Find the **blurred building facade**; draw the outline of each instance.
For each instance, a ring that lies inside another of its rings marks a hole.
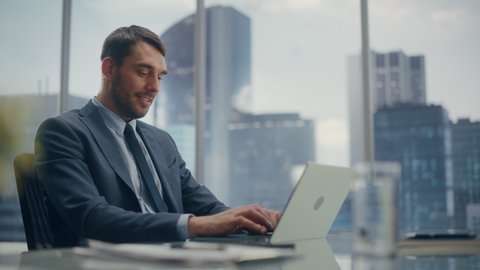
[[[452,124],[452,149],[453,175],[455,183],[454,188],[455,214],[455,221],[454,228],[463,229],[467,228],[472,229],[480,229],[480,214],[475,215],[472,213],[480,213],[480,210],[474,211],[474,209],[480,209],[480,122],[471,120],[467,118],[463,118]],[[471,210],[470,218],[467,214],[467,209],[470,205]]]
[[[206,43],[206,87],[205,184],[223,201],[232,205],[259,202],[266,206],[281,210],[293,187],[291,176],[293,170],[298,165],[315,160],[314,122],[310,120],[301,119],[298,114],[277,114],[255,115],[251,113],[252,105],[251,72],[251,25],[250,18],[232,7],[220,6],[213,6],[206,9],[207,38]],[[195,15],[190,15],[176,23],[161,35],[162,41],[166,44],[168,52],[166,59],[169,73],[163,84],[166,99],[162,102],[165,109],[165,129],[172,132],[173,137],[188,138],[180,133],[185,131],[185,125],[194,129],[195,123],[194,62],[194,37]],[[189,136],[192,143],[184,142],[188,146],[183,148],[188,152],[195,152],[185,148],[194,147],[194,136]],[[183,131],[177,128],[178,124],[183,126]]]
[[[400,50],[382,53],[370,51],[370,81],[371,109],[373,114],[378,108],[391,107],[400,104],[426,104],[427,100],[425,62],[425,57],[422,55],[408,56]],[[364,130],[365,124],[362,113],[364,101],[362,88],[361,57],[358,55],[352,55],[347,57],[347,85],[349,97],[349,115],[350,137],[350,163],[353,167],[355,163],[363,161],[365,149],[364,146]]]
[[[259,115],[245,114],[241,116],[239,120],[229,124],[230,142],[230,161],[231,165],[229,178],[230,182],[230,201],[233,206],[255,203],[260,203],[265,207],[282,211],[289,197],[299,175],[294,173],[297,167],[300,171],[308,161],[315,161],[315,148],[311,146],[315,144],[315,128],[313,120],[303,119],[297,114],[292,114],[263,114]]]
[[[250,18],[232,7],[220,6],[213,6],[206,9],[207,43],[206,62],[206,107],[205,162],[205,179],[209,188],[223,200],[228,201],[228,195],[229,157],[229,142],[227,126],[233,119],[236,111],[248,111],[251,107],[251,35]],[[167,63],[169,74],[163,85],[166,97],[165,102],[166,126],[177,125],[195,125],[194,63],[194,33],[195,15],[191,15],[176,23],[161,35],[162,41],[166,44],[168,52]]]
[[[375,159],[379,161],[395,161],[401,165],[401,178],[398,188],[398,208],[397,212],[400,231],[432,230],[449,228],[454,213],[452,164],[451,129],[447,111],[440,105],[418,105],[406,104],[402,105],[398,104],[394,107],[385,107],[376,111],[374,115],[374,129]]]

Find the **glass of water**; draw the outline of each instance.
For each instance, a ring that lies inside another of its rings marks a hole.
[[[355,179],[352,189],[353,239],[354,241],[353,246],[355,255],[379,257],[392,257],[396,254],[397,246],[397,221],[396,217],[398,184],[401,169],[399,164],[394,162],[374,162],[372,163],[360,163],[355,166]]]

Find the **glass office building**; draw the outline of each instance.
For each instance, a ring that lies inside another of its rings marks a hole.
[[[306,162],[315,161],[315,129],[313,120],[303,119],[297,114],[271,114],[251,115],[243,114],[239,120],[229,124],[230,142],[230,161],[231,165],[229,178],[230,182],[230,202],[234,206],[260,202],[262,206],[282,211],[299,176]]]
[[[400,231],[446,229],[452,224],[449,218],[453,217],[453,184],[451,162],[451,131],[447,112],[442,106],[434,105],[414,105],[406,104],[388,108],[379,109],[374,115],[375,159],[381,161],[395,161],[401,163],[401,178],[398,191],[398,221]]]
[[[426,88],[425,57],[422,55],[407,56],[403,51],[393,51],[382,53],[371,51],[370,56],[370,90],[372,98],[372,111],[385,107],[391,107],[397,104],[426,104]],[[347,58],[348,75],[349,107],[350,141],[350,164],[353,165],[358,162],[363,160],[362,152],[364,153],[363,136],[364,124],[361,111],[363,102],[361,76],[361,58],[357,55],[352,55]]]
[[[424,56],[407,56],[401,51],[391,51],[393,52],[382,53],[372,52],[372,72],[373,82],[372,84],[374,96],[374,105],[376,109],[395,105],[401,103],[422,104],[426,104],[426,89],[425,66],[425,61]]]
[[[454,227],[460,229],[480,229],[480,222],[473,222],[477,219],[480,220],[480,216],[476,215],[467,216],[467,208],[478,208],[480,203],[480,122],[476,121],[471,121],[467,118],[463,118],[452,124],[452,152],[454,187],[455,209],[455,222]],[[476,211],[471,211],[472,215]]]
[[[228,155],[229,151],[229,144],[227,126],[234,118],[235,111],[248,111],[251,106],[251,95],[250,91],[251,75],[251,42],[250,19],[245,15],[232,7],[220,6],[213,6],[206,9],[207,44],[206,61],[206,109],[205,174],[206,183],[212,191],[224,201],[228,201],[228,187],[229,163]],[[195,121],[194,107],[195,103],[194,84],[194,37],[195,15],[191,15],[176,23],[162,34],[161,38],[167,47],[167,63],[169,74],[163,85],[166,97],[165,102],[166,126],[182,124],[192,125]]]

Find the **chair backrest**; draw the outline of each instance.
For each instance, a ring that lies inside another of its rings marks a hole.
[[[23,153],[16,156],[14,160],[14,168],[19,199],[28,249],[29,251],[43,249],[48,249],[52,247],[53,239],[49,224],[47,208],[45,202],[46,196],[44,192],[42,183],[35,177],[34,168],[34,155],[31,153]]]

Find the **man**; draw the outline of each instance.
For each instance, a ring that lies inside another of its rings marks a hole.
[[[81,110],[73,110],[46,120],[38,129],[35,143],[36,171],[45,188],[50,221],[54,237],[54,246],[73,246],[81,244],[86,238],[115,242],[178,241],[194,236],[206,236],[227,234],[241,229],[263,234],[274,229],[280,216],[279,212],[252,205],[235,208],[229,208],[222,203],[204,186],[197,183],[188,170],[172,139],[166,132],[137,120],[146,114],[160,88],[160,81],[167,73],[165,58],[165,47],[156,34],[145,28],[133,25],[115,30],[105,40],[101,56],[102,86],[97,96],[93,98]]]

